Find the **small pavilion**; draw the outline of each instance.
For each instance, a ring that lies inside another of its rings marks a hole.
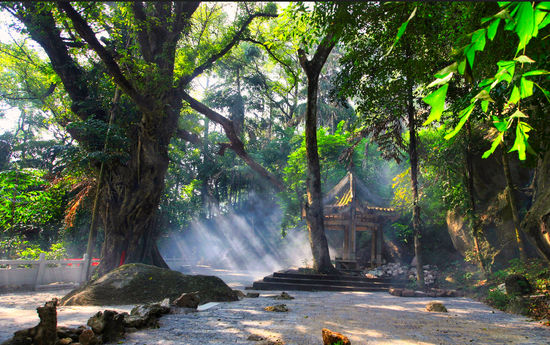
[[[336,268],[357,269],[356,244],[357,231],[372,231],[371,267],[382,266],[383,227],[385,222],[398,220],[399,216],[393,208],[381,207],[387,203],[382,199],[373,193],[350,171],[323,199],[324,223],[325,229],[338,230],[344,231],[343,257],[335,260]]]

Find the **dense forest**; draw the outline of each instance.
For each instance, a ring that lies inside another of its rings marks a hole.
[[[167,268],[162,256],[183,256],[193,261],[234,268],[270,269],[311,263],[314,270],[326,273],[334,269],[331,259],[341,251],[341,238],[323,226],[322,197],[351,170],[371,191],[401,213],[398,221],[385,225],[385,261],[410,262],[415,255],[419,263],[446,264],[465,260],[489,279],[512,266],[536,262],[546,268],[550,259],[549,142],[550,78],[549,53],[550,2],[434,2],[202,3],[104,2],[1,2],[4,25],[0,51],[0,114],[7,119],[0,137],[0,258],[78,257],[88,252],[101,259],[99,275],[126,263],[140,262]],[[357,252],[370,250],[370,234],[364,233],[357,239]],[[417,280],[422,285],[422,269]]]

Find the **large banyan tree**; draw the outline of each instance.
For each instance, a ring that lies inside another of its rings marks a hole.
[[[230,142],[223,147],[232,149],[253,169],[279,189],[283,189],[282,182],[248,156],[243,143],[236,134],[231,121],[202,104],[190,95],[192,81],[207,70],[250,32],[246,28],[257,18],[276,17],[276,7],[272,4],[239,4],[233,24],[220,26],[221,11],[215,9],[217,5],[194,2],[136,2],[128,3],[70,2],[48,3],[23,2],[19,3],[3,3],[1,7],[15,16],[23,25],[22,31],[26,33],[44,49],[57,76],[56,83],[65,89],[71,112],[60,121],[84,150],[100,152],[105,142],[92,128],[107,128],[112,113],[112,126],[117,129],[119,140],[116,149],[122,152],[117,159],[111,159],[105,165],[102,211],[105,236],[99,273],[103,274],[115,268],[121,263],[141,262],[167,268],[156,245],[155,216],[164,186],[164,179],[169,163],[168,149],[171,138],[176,137],[195,143],[200,143],[200,136],[181,125],[180,115],[191,107],[222,126]],[[94,167],[99,171],[99,162]]]

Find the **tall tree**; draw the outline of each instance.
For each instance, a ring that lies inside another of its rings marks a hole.
[[[219,33],[217,43],[200,50],[186,39],[195,31],[206,32],[193,24],[193,15],[199,7],[198,2],[156,3],[117,3],[111,6],[100,2],[90,4],[61,2],[56,4],[48,3],[5,3],[1,5],[23,23],[30,36],[43,47],[70,99],[72,112],[76,115],[72,122],[96,120],[105,123],[108,119],[109,100],[113,97],[115,85],[124,93],[114,121],[123,129],[126,140],[126,158],[109,162],[105,173],[106,185],[103,195],[103,213],[105,236],[99,273],[103,274],[123,263],[141,262],[166,267],[155,243],[158,232],[155,227],[155,215],[164,186],[164,178],[169,162],[168,149],[171,138],[176,135],[181,139],[199,143],[199,138],[184,128],[178,128],[178,120],[185,101],[193,108],[222,125],[230,141],[228,147],[234,150],[254,169],[282,188],[282,183],[247,154],[230,121],[206,107],[188,94],[193,80],[209,68],[239,42],[248,25],[256,18],[276,16],[274,5],[263,7],[245,3],[240,5],[233,25]],[[68,126],[69,133],[90,151],[99,151],[103,142],[75,126]],[[86,48],[94,52],[86,63],[82,62],[87,53]],[[96,34],[103,29],[106,36],[99,40]]]
[[[360,138],[368,135],[379,144],[383,156],[399,163],[407,151],[411,167],[410,172],[410,179],[412,194],[412,226],[414,230],[415,246],[418,267],[422,267],[420,207],[418,192],[418,175],[417,130],[420,123],[423,110],[418,98],[423,86],[427,83],[435,65],[440,65],[450,53],[450,44],[441,38],[443,33],[447,35],[456,35],[452,20],[443,22],[437,19],[443,17],[451,19],[459,12],[456,5],[448,3],[408,3],[403,2],[390,4],[376,3],[363,3],[353,5],[350,9],[354,30],[349,30],[342,39],[346,48],[346,52],[341,60],[342,70],[336,81],[340,96],[355,99],[364,129],[359,134]],[[418,286],[424,288],[423,269],[417,269]],[[409,137],[408,143],[402,136],[404,123],[408,123]]]
[[[297,51],[300,64],[307,77],[307,102],[305,120],[305,137],[308,172],[306,181],[307,189],[306,218],[313,258],[314,270],[318,272],[331,272],[335,270],[330,260],[329,250],[324,227],[320,168],[317,141],[317,123],[319,76],[324,65],[330,53],[336,44],[346,25],[347,3],[316,3],[310,12],[302,2],[295,7],[290,7],[286,13],[299,18],[297,22],[302,24],[298,33],[291,34],[300,41]],[[316,43],[309,33],[310,29],[322,34],[322,39],[318,43],[312,58],[308,60],[307,53]]]

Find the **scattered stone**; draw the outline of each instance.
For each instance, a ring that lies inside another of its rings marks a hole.
[[[257,292],[248,292],[245,297],[250,298],[258,298],[260,294]]]
[[[340,333],[334,332],[329,330],[323,327],[322,331],[323,345],[329,345],[338,344],[347,345],[351,345],[351,343],[348,338]]]
[[[238,290],[233,290],[235,294],[238,298],[244,298],[245,296],[245,295],[242,291]]]
[[[436,292],[429,292],[428,295],[428,297],[436,297]]]
[[[401,296],[404,297],[414,297],[415,295],[415,291],[411,290],[403,290]]]
[[[396,296],[401,296],[403,291],[404,290],[400,289],[390,288],[389,291],[390,294]]]
[[[124,324],[125,314],[120,314],[115,311],[110,310],[106,310],[103,312],[98,312],[88,320],[87,325],[91,327],[94,333],[102,335],[102,341],[106,343],[110,342],[114,342],[118,340],[123,336],[125,328]]]
[[[71,338],[61,338],[63,339],[59,339],[56,345],[68,345],[72,343],[73,343],[73,339]]]
[[[163,310],[164,315],[165,314],[169,313],[170,309],[170,299],[168,298],[166,298],[160,302],[160,306]]]
[[[450,291],[446,291],[446,297],[456,297],[456,291],[454,290],[448,290]]]
[[[509,274],[505,279],[505,286],[506,294],[513,296],[521,296],[531,294],[532,290],[531,284],[528,281],[523,275],[519,274]]]
[[[288,308],[285,304],[281,304],[279,305],[269,306],[265,308],[263,309],[267,311],[280,312],[288,312]]]
[[[443,290],[441,291],[439,291],[436,293],[436,297],[447,297],[447,291]]]
[[[175,300],[173,304],[176,306],[196,309],[198,307],[200,300],[200,296],[199,292],[194,292],[190,293],[185,293]]]
[[[417,297],[428,297],[428,293],[420,291],[414,291],[414,296]]]
[[[61,339],[70,338],[71,338],[73,342],[78,342],[80,334],[86,329],[87,329],[86,326],[81,326],[77,328],[72,328],[60,326],[58,326],[57,329],[57,338]]]
[[[92,330],[86,330],[84,331],[83,331],[79,338],[79,343],[82,345],[98,345],[103,343],[101,335],[99,335],[95,334]]]
[[[258,335],[252,335],[248,336],[247,340],[252,341],[259,341],[264,340],[264,338]]]
[[[295,298],[291,296],[287,293],[286,292],[282,292],[281,295],[275,296],[275,298],[273,299],[280,300],[290,300]]]
[[[448,312],[446,308],[442,303],[434,301],[430,302],[426,305],[426,310],[429,312]]]
[[[166,313],[166,309],[162,307],[158,302],[154,304],[149,304],[137,306],[132,309],[130,314],[124,313],[121,314],[125,316],[123,322],[125,327],[130,328],[134,328],[139,329],[143,328],[156,327],[158,322],[157,318]]]

